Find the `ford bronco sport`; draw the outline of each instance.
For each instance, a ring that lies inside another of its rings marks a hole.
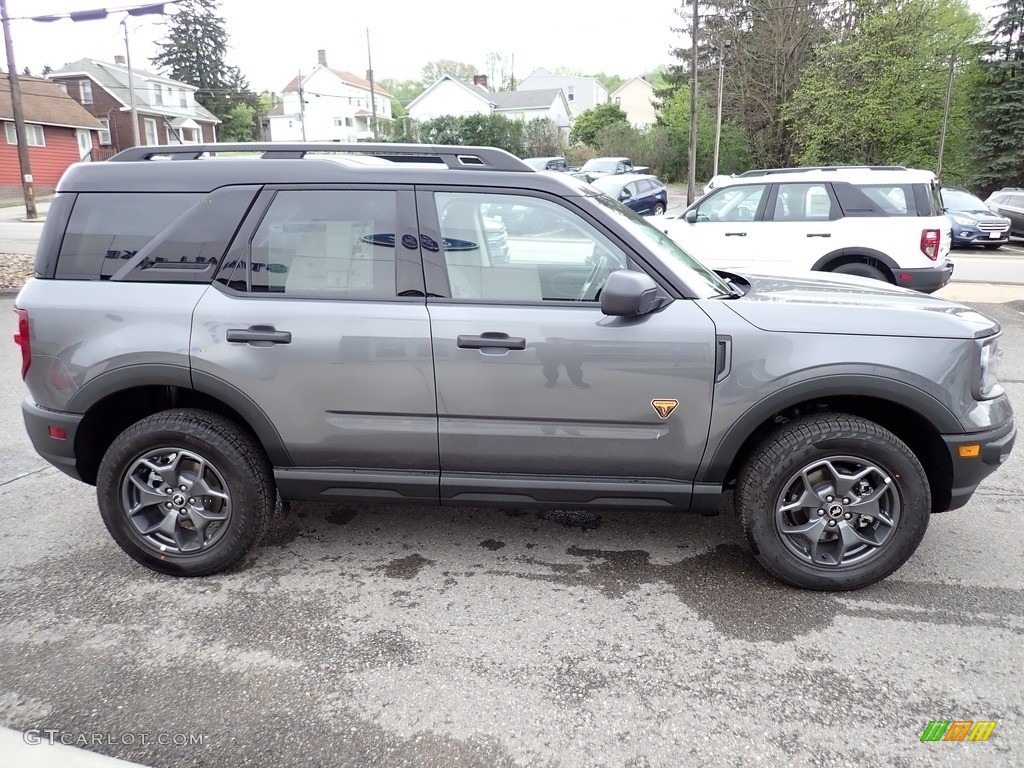
[[[76,164],[63,178],[44,225],[33,277],[16,298],[28,433],[37,451],[66,474],[96,486],[101,519],[126,553],[151,569],[177,575],[208,575],[235,564],[259,540],[280,499],[494,506],[664,510],[716,514],[723,492],[732,488],[742,532],[755,556],[772,575],[798,587],[834,590],[860,588],[892,573],[913,554],[933,513],[960,507],[1009,454],[1015,437],[1011,406],[997,379],[1000,327],[967,307],[863,278],[786,279],[714,273],[630,210],[572,177],[535,172],[520,160],[494,148],[363,144],[243,144],[134,148],[103,163]],[[508,212],[547,221],[542,235],[503,235],[497,254],[492,225]],[[261,157],[221,157],[256,150]]]

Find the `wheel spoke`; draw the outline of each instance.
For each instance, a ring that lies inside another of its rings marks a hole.
[[[862,545],[866,545],[875,548],[881,545],[887,536],[880,541],[861,535],[854,527],[845,521],[841,521],[838,526],[839,537],[837,541],[838,545],[837,562],[841,562],[848,551],[855,549]]]
[[[133,516],[137,514],[142,510],[153,506],[162,505],[167,501],[166,494],[157,492],[144,481],[133,473],[129,478],[129,482],[133,485],[136,490],[138,497],[136,501],[128,511],[129,516]]]

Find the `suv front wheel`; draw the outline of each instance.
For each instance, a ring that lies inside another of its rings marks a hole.
[[[875,423],[851,415],[825,414],[793,421],[768,437],[756,448],[739,475],[736,490],[736,508],[742,530],[756,558],[773,576],[801,588],[824,590],[849,590],[867,586],[893,573],[910,557],[924,536],[931,510],[930,488],[923,467],[910,449],[896,436]]]
[[[239,560],[261,538],[274,507],[276,497],[270,465],[253,438],[228,419],[206,411],[183,409],[157,413],[133,424],[115,439],[101,461],[97,483],[97,494],[102,520],[119,546],[136,561],[158,572],[181,576],[202,576],[224,570]]]

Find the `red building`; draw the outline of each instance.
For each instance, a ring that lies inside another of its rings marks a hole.
[[[19,75],[30,167],[36,189],[53,189],[66,169],[73,163],[91,159],[98,144],[97,136],[102,127],[99,121],[72,99],[56,84],[47,80]],[[9,77],[4,73],[0,79],[0,119],[3,123],[4,135],[0,135],[0,187],[22,187],[22,175],[19,160]]]

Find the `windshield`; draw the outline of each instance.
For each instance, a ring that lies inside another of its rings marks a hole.
[[[617,165],[617,160],[604,158],[596,158],[586,161],[581,170],[586,171],[609,172],[615,172]]]
[[[943,202],[946,208],[953,211],[986,211],[988,209],[984,202],[975,196],[962,190],[948,189],[943,189],[941,192]]]
[[[698,294],[698,298],[709,298],[715,296],[731,296],[732,291],[726,282],[713,271],[692,257],[678,244],[642,217],[624,205],[603,194],[589,197],[596,203],[601,205],[617,219],[621,225],[660,257],[663,264],[672,270],[673,274]]]

